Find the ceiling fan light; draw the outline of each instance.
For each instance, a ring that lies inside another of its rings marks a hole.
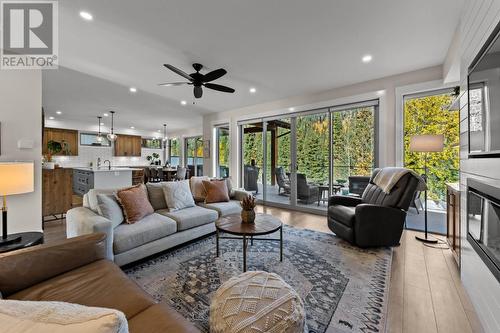
[[[100,135],[99,134],[96,138],[96,140],[98,143],[102,143],[103,141],[103,137]]]

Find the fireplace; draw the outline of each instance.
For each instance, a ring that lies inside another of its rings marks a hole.
[[[470,178],[467,183],[468,184],[467,197],[467,238],[474,249],[497,279],[500,282],[500,188]]]

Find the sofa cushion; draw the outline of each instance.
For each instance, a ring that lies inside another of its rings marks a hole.
[[[157,333],[164,332],[173,332],[196,333],[200,332],[194,325],[167,304],[161,303],[153,305],[129,320],[129,332],[132,333],[153,332]]]
[[[180,231],[190,229],[202,225],[214,222],[218,219],[218,212],[214,210],[196,206],[179,210],[172,212],[168,210],[160,210],[155,213],[164,215],[171,218],[177,222],[177,230]]]
[[[205,200],[206,194],[206,190],[204,184],[203,186],[203,181],[208,181],[211,179],[207,176],[193,176],[195,177],[191,177],[189,181],[192,194],[195,201],[196,202],[202,202]]]
[[[158,182],[160,183],[147,183],[146,186],[149,200],[154,210],[165,209],[167,208],[167,204],[165,200],[165,197],[163,189],[166,183],[162,182]]]
[[[177,230],[177,223],[170,218],[160,214],[154,213],[145,217],[136,223],[132,224],[122,224],[116,228],[114,230],[113,252],[116,254],[124,252],[142,245],[167,236],[176,232]]]
[[[9,296],[9,299],[41,301],[61,301],[80,304],[88,306],[112,308],[123,312],[128,319],[154,304],[154,300],[135,283],[127,277],[119,267],[110,261],[106,260],[99,260],[42,282]]]
[[[115,195],[105,194],[97,194],[98,208],[98,214],[106,218],[111,221],[113,228],[114,228],[121,224],[124,220],[123,211],[116,199]]]
[[[203,181],[203,184],[206,190],[207,194],[205,198],[205,203],[229,202],[229,193],[227,185],[225,180],[213,180],[211,181]]]
[[[328,216],[334,220],[352,228],[354,227],[355,219],[355,207],[346,206],[338,205],[332,205],[328,208],[329,214],[328,212]]]
[[[165,183],[164,192],[165,198],[169,211],[173,212],[182,209],[195,206],[195,204],[189,185],[189,180],[182,180],[184,181],[167,182]]]
[[[69,332],[76,333],[84,333],[88,332],[99,333],[129,333],[126,316],[121,312],[113,309],[97,307],[89,307],[78,304],[54,301],[33,301],[5,300],[0,303],[0,320],[4,332],[44,333],[65,333]]]
[[[154,210],[149,201],[146,188],[143,183],[138,185],[130,188],[120,190],[115,193],[117,199],[121,206],[122,206],[126,222],[131,224],[141,220],[146,216],[153,213]]]
[[[229,202],[207,203],[209,204],[201,203],[199,205],[205,208],[212,209],[217,211],[220,217],[226,216],[232,214],[240,214],[241,212],[241,207],[239,201],[235,200],[230,200]]]

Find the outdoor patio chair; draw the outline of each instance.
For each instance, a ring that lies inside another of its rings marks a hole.
[[[279,195],[283,195],[290,194],[290,183],[286,175],[285,174],[283,167],[279,167],[275,169],[276,180],[278,185],[278,193]],[[283,189],[283,191],[281,194],[281,189]]]
[[[317,185],[311,184],[307,182],[306,175],[302,173],[297,173],[297,196],[299,201],[306,204],[312,204],[318,200],[319,188]]]
[[[259,168],[255,166],[248,165],[244,165],[244,189],[248,191],[255,191],[255,194],[259,193],[258,192],[258,184]]]

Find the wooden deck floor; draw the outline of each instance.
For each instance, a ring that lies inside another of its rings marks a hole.
[[[413,231],[405,231],[403,235],[401,245],[394,248],[389,299],[387,333],[429,333],[436,332],[440,333],[483,332],[474,310],[460,280],[459,272],[450,250],[436,249],[425,246],[413,238],[417,233]],[[297,227],[310,229],[330,233],[326,221],[326,217],[322,216],[270,207],[257,206],[257,211],[275,215],[285,223]],[[45,233],[46,243],[65,238],[65,225],[64,220],[45,223]]]

